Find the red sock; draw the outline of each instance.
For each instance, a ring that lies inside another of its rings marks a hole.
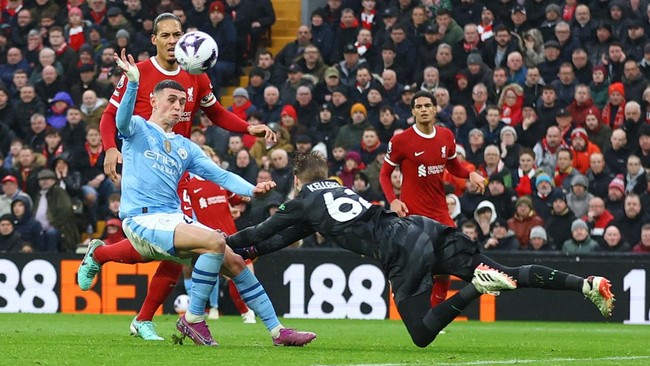
[[[249,309],[239,293],[233,281],[231,280],[230,280],[228,285],[229,289],[229,294],[235,306],[239,312],[240,314],[244,314],[248,312]]]
[[[93,253],[93,258],[97,263],[102,264],[109,262],[116,262],[129,264],[142,263],[147,262],[133,247],[128,239],[124,239],[116,243],[109,245],[98,246]]]
[[[432,309],[438,305],[446,299],[448,290],[449,290],[451,283],[449,276],[439,276],[435,277],[430,300],[431,305]]]
[[[165,300],[173,291],[182,272],[182,265],[171,261],[162,261],[152,279],[144,302],[137,317],[137,321],[151,321],[155,313]]]

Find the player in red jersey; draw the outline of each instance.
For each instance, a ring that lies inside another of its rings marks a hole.
[[[244,202],[242,198],[214,183],[197,176],[188,177],[182,196],[184,202],[189,204],[189,207],[182,205],[184,214],[195,219],[205,225],[213,229],[218,229],[227,235],[233,235],[237,230],[229,207]],[[241,315],[245,323],[255,323],[255,314],[246,304],[239,293],[233,281],[229,280],[228,287],[230,296],[235,306]],[[204,145],[203,150],[215,163],[220,164],[219,158],[210,147]],[[218,314],[214,314],[211,308],[209,318],[219,315],[215,307],[217,299],[213,299],[213,293],[209,299],[212,307]],[[184,271],[186,288],[188,295],[191,282],[191,273]],[[246,259],[247,266],[252,270],[252,260]],[[216,285],[217,293],[218,298],[218,285]]]
[[[470,172],[462,166],[456,157],[456,144],[454,135],[449,129],[434,125],[436,118],[436,101],[432,93],[420,91],[413,96],[411,103],[412,113],[415,119],[415,124],[400,134],[393,136],[389,142],[388,149],[380,174],[380,183],[392,210],[402,217],[408,214],[420,215],[430,218],[450,227],[456,227],[448,212],[444,187],[443,174],[446,168],[452,175],[460,178],[469,179],[473,189],[482,193],[484,189],[484,178],[476,172]],[[431,304],[433,308],[446,299],[450,283],[449,276],[436,276],[431,296]],[[398,165],[403,175],[401,195],[399,200],[394,193],[390,179],[391,174]]]
[[[248,133],[258,136],[263,136],[270,140],[275,140],[275,134],[265,125],[252,126],[222,107],[212,92],[212,86],[207,75],[191,75],[179,67],[174,54],[175,44],[183,34],[180,19],[171,13],[163,13],[154,20],[153,34],[151,39],[157,50],[157,55],[137,64],[141,75],[134,113],[148,119],[152,112],[150,101],[150,96],[156,83],[165,79],[175,80],[187,89],[187,100],[183,114],[178,124],[174,126],[174,132],[189,138],[192,120],[199,107],[203,110],[212,122],[227,130],[237,133]],[[173,290],[182,272],[182,266],[172,261],[162,261],[152,279],[146,299],[138,314],[131,324],[131,333],[154,340],[161,339],[150,325],[156,311]],[[100,130],[106,155],[104,165],[105,174],[113,180],[117,180],[117,164],[122,162],[122,155],[117,149],[115,116],[127,83],[125,74],[120,80],[101,119]],[[141,263],[142,259],[127,239],[105,248],[102,252],[106,259],[117,258],[124,263]],[[144,327],[150,328],[145,332],[152,337],[144,336],[140,328]],[[184,187],[179,186],[179,195]]]

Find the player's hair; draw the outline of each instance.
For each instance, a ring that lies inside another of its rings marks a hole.
[[[413,109],[415,105],[415,100],[421,97],[425,97],[430,99],[430,100],[434,106],[437,106],[437,102],[433,94],[427,91],[422,90],[415,93],[412,98],[411,101],[410,105],[411,109]]]
[[[320,154],[313,152],[309,153],[298,153],[294,159],[293,163],[294,165],[294,174],[305,184],[328,178],[328,165],[326,160]]]
[[[154,19],[153,26],[153,34],[156,35],[158,34],[158,24],[162,21],[170,19],[172,19],[176,21],[180,24],[182,24],[180,18],[174,14],[172,13],[167,12],[159,15]]]
[[[186,92],[185,88],[179,83],[176,81],[169,79],[167,79],[162,81],[157,84],[156,85],[153,91],[154,94],[157,94],[163,90],[168,88],[184,92]]]

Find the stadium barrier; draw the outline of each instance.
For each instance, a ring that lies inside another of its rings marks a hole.
[[[285,317],[302,318],[314,318],[395,319],[399,317],[389,294],[389,288],[381,271],[374,260],[345,251],[322,249],[289,249],[260,258],[255,264],[255,271],[273,301],[278,314]],[[134,314],[144,299],[149,281],[157,268],[157,263],[131,265],[112,263],[104,266],[97,281],[89,291],[81,292],[76,283],[76,273],[81,257],[77,255],[49,255],[5,254],[0,260],[0,312]],[[529,263],[541,264],[582,275],[601,274],[612,280],[612,289],[617,296],[616,307],[611,321],[629,324],[650,324],[648,268],[650,256],[640,255],[593,255],[571,256],[536,253],[492,253],[493,258],[506,265]],[[602,317],[594,306],[579,293],[522,289],[515,292],[504,292],[498,298],[486,295],[466,309],[460,320],[472,319],[484,321],[507,320],[578,321],[601,321]],[[173,313],[173,300],[184,291],[180,284],[159,312]],[[226,297],[219,305],[224,314],[235,314],[235,309]],[[464,285],[463,281],[453,281],[450,296]],[[222,291],[227,298],[228,291]]]

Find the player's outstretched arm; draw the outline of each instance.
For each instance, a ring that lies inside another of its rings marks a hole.
[[[132,127],[131,120],[134,110],[140,74],[132,55],[128,55],[128,60],[124,49],[122,50],[121,59],[115,52],[114,58],[118,66],[124,70],[129,80],[125,94],[117,111],[116,120],[117,129],[125,136],[130,136],[132,132]]]
[[[246,238],[242,237],[236,237],[237,234],[229,236],[226,239],[227,244],[232,248],[234,252],[240,255],[245,259],[254,259],[259,256],[268,254],[282,249],[301,239],[313,234],[313,230],[308,228],[303,225],[295,225],[286,229],[266,240],[264,240],[255,245],[249,245],[241,247],[235,245],[245,242]],[[249,235],[245,233],[241,235]]]

